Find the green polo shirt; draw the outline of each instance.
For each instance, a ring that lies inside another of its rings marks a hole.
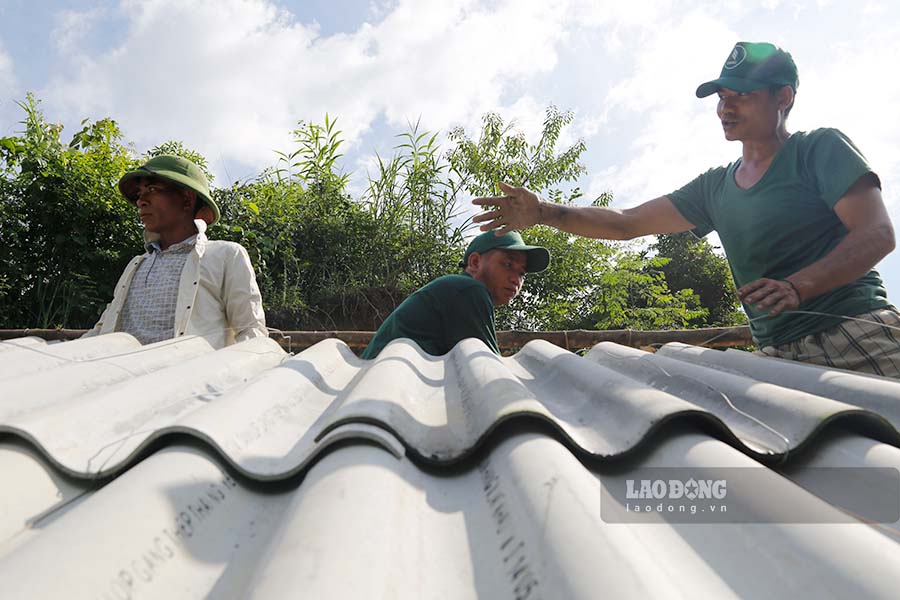
[[[694,233],[699,237],[718,231],[736,284],[740,287],[761,278],[783,279],[827,255],[849,233],[832,208],[858,179],[871,171],[864,157],[848,138],[835,128],[794,133],[777,154],[766,172],[756,184],[745,190],[736,185],[734,177],[741,160],[707,172],[668,196],[683,216],[695,226]],[[890,305],[880,276],[873,270],[857,280],[804,302],[798,309],[847,316],[853,316]],[[780,345],[833,327],[841,321],[840,317],[787,314],[771,317],[744,303],[754,339],[759,346]]]
[[[442,276],[425,285],[410,296],[388,316],[362,354],[362,358],[368,359],[375,358],[390,341],[400,338],[408,338],[414,341],[428,354],[436,356],[446,354],[460,341],[467,338],[481,339],[494,353],[499,354],[495,330],[494,308],[488,290],[485,285],[466,274]]]

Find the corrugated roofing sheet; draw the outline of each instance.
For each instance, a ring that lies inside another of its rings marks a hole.
[[[808,467],[900,467],[897,429],[900,382],[726,352],[670,344],[656,355],[604,342],[582,358],[546,343],[532,342],[513,357],[499,359],[477,340],[466,340],[444,357],[430,357],[406,340],[393,343],[374,361],[359,360],[340,341],[327,340],[294,357],[262,338],[214,351],[198,337],[141,346],[124,333],[60,344],[23,339],[0,345],[0,596],[12,598],[359,598],[797,597],[895,597],[900,585],[898,523],[866,524],[822,500]],[[646,467],[752,470],[756,487],[742,491],[740,501],[756,522],[682,523],[656,514],[649,523],[611,522],[600,506],[618,508],[603,490]],[[874,503],[899,492],[860,480],[860,494]],[[816,515],[818,523],[782,522],[783,510]]]

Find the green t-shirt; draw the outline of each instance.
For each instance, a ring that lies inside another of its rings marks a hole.
[[[741,159],[724,167],[712,169],[668,196],[683,216],[695,226],[694,234],[701,238],[715,229],[721,239],[736,285],[740,287],[761,278],[783,279],[822,258],[849,233],[832,208],[855,182],[871,170],[864,157],[848,138],[836,129],[818,129],[807,133],[794,133],[780,150],[761,179],[747,190],[739,188],[733,179]],[[881,279],[876,271],[871,271],[858,280],[806,301],[797,309],[846,316],[853,316],[890,305]],[[752,320],[749,327],[758,346],[780,345],[836,326],[842,319],[802,314],[782,314],[772,318],[744,303],[745,311]]]
[[[495,331],[494,309],[488,290],[484,284],[465,274],[443,276],[432,281],[415,292],[396,308],[382,324],[361,356],[366,359],[375,358],[390,341],[399,338],[408,338],[414,341],[427,353],[435,356],[446,354],[460,341],[467,338],[481,339],[494,353],[499,354]]]

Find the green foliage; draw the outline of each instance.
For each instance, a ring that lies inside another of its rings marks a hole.
[[[291,153],[275,151],[279,158],[279,166],[273,172],[278,182],[289,181],[301,181],[315,193],[323,196],[343,190],[348,182],[349,175],[337,172],[337,160],[343,155],[338,151],[343,142],[340,136],[343,131],[335,130],[336,120],[332,120],[326,113],[324,126],[300,121],[297,129],[292,132],[298,147]]]
[[[270,326],[285,329],[374,329],[408,294],[437,276],[457,271],[470,228],[468,196],[496,194],[499,180],[530,187],[553,201],[570,204],[583,195],[573,184],[585,170],[579,159],[586,148],[581,140],[558,152],[559,136],[573,114],[549,107],[540,139],[533,144],[496,114],[487,114],[476,140],[457,127],[450,134],[451,149],[441,150],[436,132],[422,131],[418,122],[399,135],[391,157],[375,156],[375,166],[359,199],[348,193],[349,175],[341,170],[342,133],[328,114],[322,124],[301,121],[294,133],[295,148],[277,154],[277,164],[250,180],[211,190],[222,211],[222,220],[209,230],[210,238],[237,241],[246,247],[255,266]],[[67,144],[61,140],[62,126],[47,122],[31,95],[20,104],[25,116],[20,134],[0,139],[0,293],[0,327],[89,327],[96,321],[128,259],[142,251],[142,230],[133,207],[118,194],[117,183],[122,174],[158,154],[178,154],[198,164],[212,181],[206,158],[178,141],[167,141],[139,157],[123,141],[119,128],[113,120],[86,121]],[[546,273],[528,276],[521,296],[497,312],[499,328],[540,329],[605,328],[662,328],[731,323],[739,319],[725,262],[706,245],[664,235],[652,250],[574,236],[549,228],[536,226],[525,237],[552,250],[553,263]],[[592,202],[596,206],[608,206],[613,196],[606,192]]]
[[[270,324],[285,329],[374,329],[409,293],[445,272],[461,255],[465,223],[454,223],[459,214],[458,187],[447,180],[447,165],[441,161],[435,133],[421,132],[417,123],[400,136],[392,158],[377,157],[378,170],[369,176],[369,185],[359,202],[352,199],[346,190],[348,175],[339,172],[339,148],[343,142],[334,120],[326,116],[324,125],[302,123],[294,133],[297,147],[293,152],[278,152],[279,166],[262,174],[257,180],[214,192],[223,211],[223,221],[211,233],[217,237],[237,241],[247,247],[257,270]]]
[[[574,181],[587,170],[578,160],[587,147],[581,139],[558,155],[555,151],[562,129],[573,120],[573,113],[560,111],[552,104],[546,112],[541,139],[535,144],[530,144],[525,138],[524,133],[516,131],[514,122],[505,123],[497,113],[489,113],[484,116],[482,130],[477,141],[470,140],[462,128],[456,128],[450,132],[450,139],[457,145],[449,154],[449,160],[454,171],[462,176],[462,186],[473,195],[500,195],[498,181],[512,182],[516,185],[539,191],[547,190],[549,198],[555,201],[563,201],[563,191],[553,188],[561,183]],[[564,199],[570,203],[583,194],[576,186]]]
[[[419,132],[419,124],[415,123],[408,132],[399,135],[400,143],[395,147],[396,153],[387,161],[376,155],[378,170],[374,175],[370,173],[367,192],[363,196],[370,218],[379,225],[374,252],[388,250],[379,260],[384,269],[385,282],[394,284],[401,289],[414,289],[451,269],[462,253],[463,236],[469,224],[469,220],[462,220],[459,200],[460,188],[448,165],[441,160],[440,150],[436,143],[437,133]]]
[[[689,232],[679,234],[661,235],[651,249],[657,252],[657,256],[666,260],[660,267],[670,288],[674,290],[690,291],[698,296],[701,304],[707,310],[706,314],[690,320],[686,326],[695,327],[728,326],[742,324],[747,320],[740,308],[730,270],[726,258],[716,253],[713,247],[704,239],[698,239]]]
[[[550,268],[542,274],[528,276],[519,297],[497,312],[498,327],[505,328],[550,330],[555,329],[678,328],[703,313],[691,292],[671,293],[656,261],[648,260],[626,245],[579,237],[546,227],[536,227],[526,233],[527,242],[547,246],[553,258]],[[498,195],[497,181],[502,180],[517,186],[525,186],[553,201],[571,205],[582,194],[577,187],[566,193],[556,186],[576,179],[585,169],[578,161],[585,148],[581,140],[558,154],[556,148],[562,128],[571,122],[572,114],[552,107],[547,109],[543,132],[537,144],[531,144],[496,114],[487,114],[478,141],[469,140],[459,128],[450,135],[457,145],[450,154],[450,162],[462,174],[467,191],[476,196]],[[609,192],[592,201],[593,206],[607,206],[613,197]]]
[[[119,194],[116,185],[122,174],[137,165],[113,120],[86,121],[68,144],[61,140],[62,126],[47,122],[35,98],[30,95],[20,105],[25,114],[21,134],[0,139],[0,269],[0,327],[85,327],[93,324],[103,303],[111,298],[117,277],[140,243],[140,227],[133,209]]]
[[[571,235],[549,227],[539,226],[529,230],[525,236],[528,243],[544,246],[550,250],[552,258],[550,269],[540,274],[527,275],[522,293],[506,307],[498,310],[498,327],[525,330],[592,328],[596,294],[596,283],[602,275],[602,271],[612,258],[614,251],[609,245],[601,241]]]
[[[666,259],[647,259],[644,255],[625,246],[617,251],[614,264],[603,270],[596,293],[594,313],[592,317],[593,326],[586,328],[609,329],[625,328],[642,329],[661,329],[684,328],[692,320],[700,318],[706,314],[706,309],[700,307],[699,300],[690,290],[671,291],[664,274],[660,269]]]
[[[141,162],[145,162],[151,158],[165,154],[178,156],[190,160],[198,166],[207,178],[208,182],[212,183],[214,176],[209,170],[206,158],[196,151],[185,147],[181,141],[172,140],[155,147],[145,154]]]

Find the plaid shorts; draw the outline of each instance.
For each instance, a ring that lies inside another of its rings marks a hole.
[[[894,305],[886,308],[854,316],[865,321],[846,320],[832,328],[782,345],[764,347],[753,354],[775,357],[872,374],[900,378],[900,312]]]

